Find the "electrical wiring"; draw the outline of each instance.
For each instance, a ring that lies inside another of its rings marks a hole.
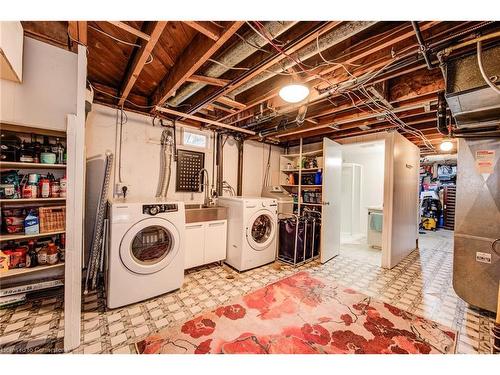
[[[109,93],[105,91],[101,90],[96,87],[89,81],[88,82],[89,86],[94,90],[103,94],[114,98],[119,100],[122,98],[115,95]],[[125,99],[125,101],[138,108],[149,109],[156,107],[155,105],[149,106],[147,106],[139,105],[127,99]]]
[[[140,48],[141,46],[141,45],[134,43],[125,41],[114,36],[98,28],[91,25],[88,25],[88,28],[92,29],[107,36],[112,39],[116,41],[127,45],[136,47]]]
[[[272,53],[262,48],[257,46],[250,42],[238,33],[235,33],[236,36],[245,43],[250,46],[256,50],[264,52],[268,54]]]
[[[102,30],[91,25],[88,25],[88,28],[90,28],[114,40],[123,44],[139,48],[141,48],[141,45],[134,43],[128,42],[118,38]],[[145,63],[147,64],[151,63],[153,61],[153,57],[151,53],[150,52],[150,57],[151,61]]]

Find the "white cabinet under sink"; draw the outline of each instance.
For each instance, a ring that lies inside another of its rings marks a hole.
[[[227,220],[215,220],[217,221],[198,222],[186,224],[185,259],[185,269],[187,269],[202,265],[224,260],[226,257]]]

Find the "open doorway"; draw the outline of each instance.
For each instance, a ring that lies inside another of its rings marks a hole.
[[[341,233],[340,254],[347,257],[354,258],[373,265],[381,266],[382,258],[383,203],[384,191],[385,140],[376,140],[378,141],[349,144],[343,145],[342,152],[343,159],[342,178]]]

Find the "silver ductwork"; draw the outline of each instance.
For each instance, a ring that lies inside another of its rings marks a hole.
[[[336,45],[373,26],[377,22],[371,21],[352,21],[350,22],[345,22],[334,28],[329,32],[319,37],[318,42],[314,41],[297,52],[294,56],[295,59],[302,62],[317,54],[319,44],[319,51],[321,52]],[[232,91],[231,96],[235,96],[266,80],[273,77],[287,69],[288,69],[296,65],[295,62],[290,59],[286,59],[274,65],[245,84]]]
[[[471,54],[446,61],[445,69],[446,81],[446,91],[445,96],[449,107],[455,119],[457,128],[471,128],[500,125],[500,96],[497,91],[490,87],[483,77],[478,64],[478,57],[476,52]],[[482,50],[482,64],[489,79],[498,84],[500,80],[500,44],[489,48]]]
[[[207,76],[217,78],[229,70],[229,69],[223,66],[233,67],[244,60],[256,51],[256,47],[261,48],[266,45],[268,41],[256,33],[252,33],[246,38],[246,42],[242,40],[229,50],[224,53],[217,59],[221,64],[213,63],[200,74]],[[190,83],[178,91],[175,96],[168,100],[167,104],[175,107],[183,102],[200,90],[206,86],[206,84],[200,83]],[[296,21],[285,21],[281,22],[275,21],[265,23],[264,27],[271,36],[278,37],[297,23]]]

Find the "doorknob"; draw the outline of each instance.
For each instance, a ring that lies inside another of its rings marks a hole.
[[[322,201],[322,205],[330,205],[330,202],[328,202],[324,201],[323,203]]]

